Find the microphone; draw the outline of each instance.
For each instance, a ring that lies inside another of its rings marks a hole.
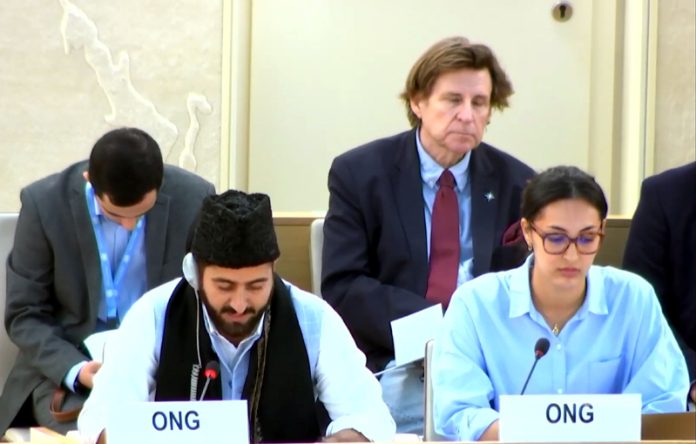
[[[203,400],[210,382],[218,378],[220,370],[220,365],[218,361],[212,360],[207,363],[204,371],[204,375],[206,379],[199,401]]]
[[[535,359],[521,392],[520,395],[523,395],[527,387],[528,383],[539,360],[547,353],[550,346],[550,341],[546,338],[543,337],[538,339],[535,345],[534,350]]]

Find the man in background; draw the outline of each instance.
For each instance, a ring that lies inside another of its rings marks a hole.
[[[412,129],[353,149],[335,158],[328,176],[330,200],[324,227],[322,278],[321,294],[341,315],[368,359],[368,366],[375,372],[394,366],[394,348],[390,322],[438,303],[445,307],[458,284],[487,272],[517,266],[523,259],[526,251],[522,243],[508,247],[502,244],[521,239],[519,230],[508,229],[519,221],[520,193],[526,182],[535,173],[526,164],[481,141],[494,109],[504,110],[514,89],[489,47],[472,43],[462,36],[440,40],[425,52],[411,69],[402,97]],[[388,372],[381,377],[385,400],[390,407],[399,432],[422,433],[423,403],[422,365]]]
[[[639,203],[632,220],[623,260],[623,267],[642,276],[652,284],[660,301],[664,313],[685,356],[691,381],[690,401],[696,404],[696,161],[647,178],[643,181]]]
[[[20,192],[21,205],[13,248],[7,260],[7,292],[5,326],[10,337],[20,351],[0,397],[0,436],[20,413],[15,425],[31,425],[34,421],[63,433],[76,427],[77,412],[92,386],[92,378],[101,365],[80,344],[92,333],[117,327],[133,302],[147,290],[179,275],[188,232],[205,196],[214,194],[214,186],[200,177],[173,166],[164,165],[159,146],[151,136],[137,128],[121,128],[106,133],[94,145],[89,159],[31,184]]]

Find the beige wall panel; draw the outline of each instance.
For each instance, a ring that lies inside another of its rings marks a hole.
[[[658,2],[658,21],[655,114],[655,137],[654,174],[696,159],[696,3],[692,0],[664,0]]]
[[[440,38],[460,34],[492,46],[510,76],[516,91],[509,110],[494,115],[485,140],[521,158],[537,169],[559,164],[574,164],[586,169],[589,165],[592,7],[593,2],[576,2],[572,20],[560,24],[551,17],[552,2],[504,0],[485,1],[465,0],[441,0],[434,2],[411,0],[295,0],[260,0],[253,2],[251,62],[249,188],[272,194],[274,209],[284,211],[325,210],[327,205],[326,177],[332,158],[354,146],[407,129],[407,120],[398,97],[410,67],[426,48]],[[606,111],[606,120],[611,122],[613,109],[609,107]],[[613,84],[603,91],[613,94]],[[611,59],[605,68],[613,72]]]
[[[87,156],[95,140],[106,131],[119,126],[140,126],[152,133],[160,144],[168,163],[179,164],[186,146],[193,148],[197,172],[216,184],[219,175],[222,0],[148,0],[91,1],[83,0],[3,0],[0,12],[0,172],[5,183],[0,198],[0,210],[15,211],[19,208],[18,194],[21,187]],[[190,162],[180,162],[189,169],[194,169]]]

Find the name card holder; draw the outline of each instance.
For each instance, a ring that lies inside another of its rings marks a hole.
[[[223,436],[226,442],[249,444],[249,437],[247,413],[247,404],[245,400],[233,400],[231,401],[170,402],[139,402],[120,406],[110,411],[106,430],[109,444],[131,444],[139,442],[145,442],[153,444],[189,444],[195,442],[217,442]]]
[[[500,441],[513,442],[639,442],[641,437],[641,396],[637,394],[617,395],[501,395],[500,400],[500,425],[499,432]]]

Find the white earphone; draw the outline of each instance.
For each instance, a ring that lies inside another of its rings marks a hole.
[[[182,270],[184,278],[188,281],[189,285],[193,288],[198,302],[196,305],[196,328],[195,332],[196,340],[196,347],[198,363],[192,367],[191,381],[191,387],[190,400],[197,400],[197,393],[198,377],[202,364],[200,348],[199,326],[200,324],[200,301],[198,301],[199,282],[197,264],[193,255],[189,252],[184,257],[182,261]]]
[[[197,265],[192,253],[188,252],[184,257],[182,263],[182,269],[184,277],[188,282],[191,287],[197,292],[199,289],[199,285]]]

